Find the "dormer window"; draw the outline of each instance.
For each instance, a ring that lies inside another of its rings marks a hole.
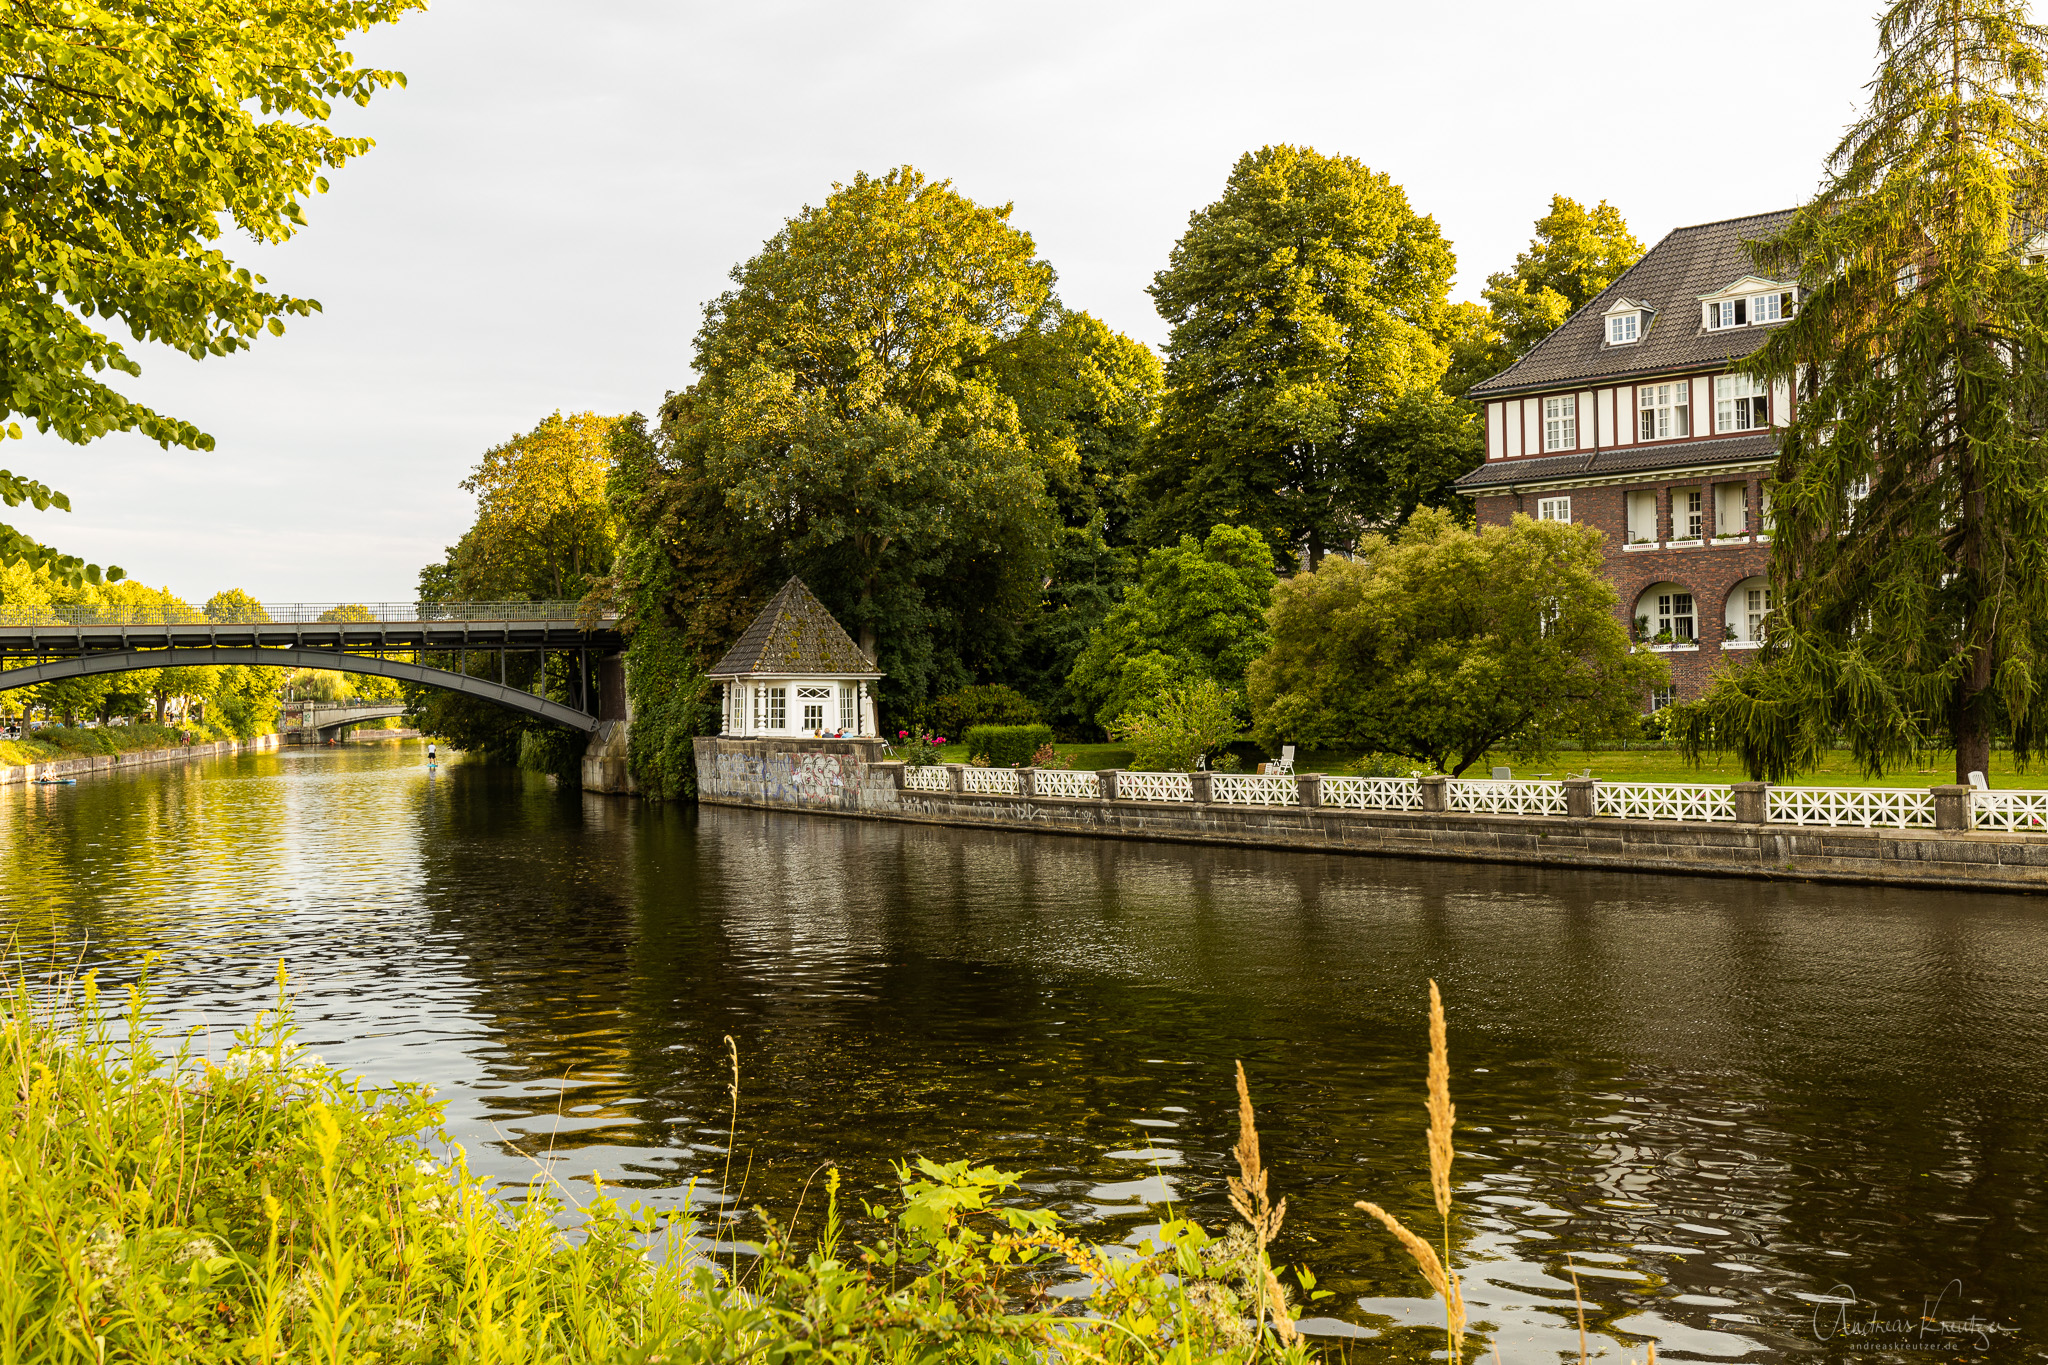
[[[1647,332],[1654,312],[1645,305],[1635,300],[1621,298],[1605,313],[1606,343],[1611,346],[1636,344]]]
[[[1703,325],[1710,331],[1772,323],[1792,317],[1796,313],[1797,291],[1781,284],[1747,276],[1714,295],[1703,297]]]

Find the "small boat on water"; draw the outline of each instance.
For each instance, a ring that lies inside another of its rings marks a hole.
[[[38,785],[75,785],[78,779],[69,777],[40,777],[33,780]]]

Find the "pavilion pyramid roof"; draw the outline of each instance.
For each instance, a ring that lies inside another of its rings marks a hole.
[[[705,676],[714,680],[754,675],[879,678],[883,675],[801,580],[793,576],[777,593],[727,653]]]

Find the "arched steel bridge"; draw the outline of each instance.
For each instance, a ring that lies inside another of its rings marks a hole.
[[[583,732],[594,732],[615,709],[623,715],[623,689],[616,658],[624,643],[614,618],[583,617],[574,601],[269,605],[242,613],[261,620],[213,620],[197,613],[146,608],[0,606],[0,691],[61,679],[155,668],[236,664],[355,672],[398,679],[472,695]],[[515,652],[574,654],[577,660],[572,703],[558,702],[505,682],[505,658]],[[466,672],[470,653],[497,655],[497,681]],[[419,662],[422,654],[455,655],[454,670]]]

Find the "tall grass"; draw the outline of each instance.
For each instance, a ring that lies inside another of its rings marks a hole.
[[[278,1000],[213,1061],[152,1025],[146,982],[109,1012],[92,977],[14,978],[0,989],[0,1365],[459,1362],[463,1365],[712,1362],[1194,1362],[1306,1361],[1258,1238],[1241,1230],[1217,1239],[1186,1220],[1169,1221],[1142,1247],[1108,1252],[1070,1236],[1051,1212],[1014,1206],[1015,1173],[926,1159],[901,1167],[897,1202],[865,1211],[887,1228],[873,1245],[847,1244],[836,1170],[827,1173],[824,1211],[807,1251],[793,1250],[793,1231],[757,1210],[758,1254],[718,1266],[698,1251],[688,1220],[621,1206],[601,1185],[581,1203],[545,1180],[515,1204],[474,1176],[440,1129],[441,1111],[423,1086],[364,1088],[298,1045],[281,975]],[[1269,1223],[1254,1136],[1248,1180]],[[1079,1276],[1086,1293],[1050,1295],[1051,1282]]]

